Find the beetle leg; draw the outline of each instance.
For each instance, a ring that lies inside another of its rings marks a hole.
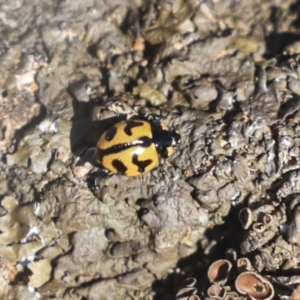
[[[119,101],[113,101],[115,102],[111,102],[107,104],[105,108],[110,111],[115,112],[118,117],[120,113],[123,113],[122,103]]]
[[[146,119],[149,121],[155,122],[159,123],[159,122],[162,118],[162,116],[157,114],[150,114],[146,116]]]
[[[129,119],[138,114],[129,106],[129,105],[124,102],[120,101],[115,101],[110,103],[106,106],[106,110],[107,109],[116,113],[117,117],[118,116],[121,114],[127,115],[127,118],[125,119]]]
[[[98,177],[96,178],[106,179],[114,175],[113,173],[108,170],[104,168],[99,168],[98,170],[90,174],[89,175],[89,176],[93,176],[94,178]]]
[[[128,104],[124,103],[123,102],[123,107],[124,111],[127,116],[127,120],[135,117],[138,117],[138,113],[131,108]]]
[[[160,157],[160,158],[167,159],[168,157],[168,152],[166,147],[164,146],[160,146],[156,144],[155,147],[156,145],[156,149]]]
[[[99,178],[102,179],[106,179],[112,176],[114,174],[109,171],[103,168],[100,169],[92,173],[88,174],[87,178],[86,182],[87,181],[88,188],[93,192],[94,192],[99,189],[99,187],[97,183],[97,179]]]

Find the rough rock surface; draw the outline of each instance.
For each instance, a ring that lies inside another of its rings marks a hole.
[[[251,287],[238,285],[248,276],[264,286],[267,299],[275,293],[277,299],[300,299],[300,203],[300,132],[299,1],[230,1],[163,0],[153,1],[55,1],[5,0],[0,3],[0,156],[0,299],[208,299],[212,298],[244,299],[245,295],[253,298]],[[106,109],[107,104],[116,101],[126,103],[142,116],[158,115],[163,123],[173,126],[181,135],[181,144],[172,156],[152,172],[136,178],[114,176],[107,179],[95,178],[89,175],[98,169],[92,162],[90,148],[95,146],[100,134],[124,117]],[[207,271],[219,259],[230,267],[221,284],[207,277]]]

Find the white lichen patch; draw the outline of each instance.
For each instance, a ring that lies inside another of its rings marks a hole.
[[[56,133],[57,131],[56,125],[56,121],[51,119],[48,119],[48,118],[44,120],[37,126],[39,130],[43,133],[48,133],[48,132],[52,133]]]
[[[18,90],[27,89],[28,89],[31,84],[36,82],[35,81],[34,77],[35,79],[36,72],[35,70],[31,70],[24,74],[20,75],[15,75],[16,81],[16,85]]]

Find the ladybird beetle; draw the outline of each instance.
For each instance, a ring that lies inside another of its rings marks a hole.
[[[114,174],[118,174],[132,177],[141,175],[150,171],[157,167],[161,158],[168,158],[174,152],[174,148],[180,143],[180,136],[173,128],[169,128],[165,125],[157,121],[148,121],[140,119],[129,119],[117,123],[102,134],[97,144],[95,154],[95,158],[106,171]]]

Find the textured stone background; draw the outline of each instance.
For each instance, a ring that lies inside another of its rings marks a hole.
[[[239,276],[253,276],[265,285],[258,299],[273,299],[273,288],[276,299],[300,299],[300,181],[299,177],[300,117],[300,31],[300,1],[217,1],[178,0],[174,1],[93,1],[1,0],[0,5],[0,200],[0,299],[210,299],[214,293],[221,299],[244,299],[255,287],[239,286],[243,280]],[[112,101],[124,101],[142,115],[157,114],[165,124],[176,127],[182,137],[182,143],[170,160],[153,172],[137,178],[114,176],[106,180],[90,180],[87,174],[97,170],[91,163],[91,150],[102,132],[118,120],[117,116],[104,108]],[[211,276],[212,269],[221,267],[225,280]]]

